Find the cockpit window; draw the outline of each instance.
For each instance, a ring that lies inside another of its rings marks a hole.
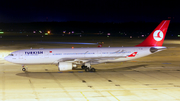
[[[14,54],[10,54],[7,56],[14,56]]]

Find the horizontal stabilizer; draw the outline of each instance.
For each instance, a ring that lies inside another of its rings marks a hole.
[[[135,52],[131,54],[127,57],[135,57],[137,53],[138,52]]]

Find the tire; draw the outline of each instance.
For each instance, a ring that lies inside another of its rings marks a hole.
[[[81,68],[84,69],[87,67],[83,65],[82,64]]]
[[[95,72],[97,70],[95,68],[91,68],[91,72]]]
[[[24,68],[22,68],[22,71],[26,71],[26,69]]]
[[[88,72],[89,72],[89,68],[85,68],[85,71]]]

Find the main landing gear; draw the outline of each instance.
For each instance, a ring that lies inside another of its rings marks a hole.
[[[82,65],[81,68],[86,70],[84,71],[86,72],[95,72],[97,70],[95,68],[91,68],[91,67],[90,63],[86,63]]]
[[[88,72],[95,72],[97,70],[94,68],[85,68],[85,71]]]

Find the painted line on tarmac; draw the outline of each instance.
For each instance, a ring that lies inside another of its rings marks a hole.
[[[172,64],[170,63],[161,63],[164,64]]]
[[[87,101],[89,101],[85,95],[81,92],[80,92]]]
[[[118,98],[108,91],[109,95],[110,93],[111,95],[112,96],[119,101],[120,101]]]
[[[112,91],[124,91],[127,90],[125,91],[129,90],[127,91],[138,90],[153,90],[157,89],[155,90],[162,89],[160,90],[165,89],[174,89],[179,90],[180,88],[180,87],[163,87],[159,88],[138,88],[124,89],[126,88],[122,89],[94,89],[97,91],[107,91],[105,92]],[[69,91],[73,91],[80,92],[84,91],[95,92],[91,90],[93,89],[85,89],[81,90],[77,89],[79,90],[36,90],[36,92],[48,92],[53,91],[51,92],[58,91],[56,92],[62,91],[60,92]],[[32,90],[5,90],[5,92],[32,92]],[[2,90],[0,90],[0,91],[4,91]]]

